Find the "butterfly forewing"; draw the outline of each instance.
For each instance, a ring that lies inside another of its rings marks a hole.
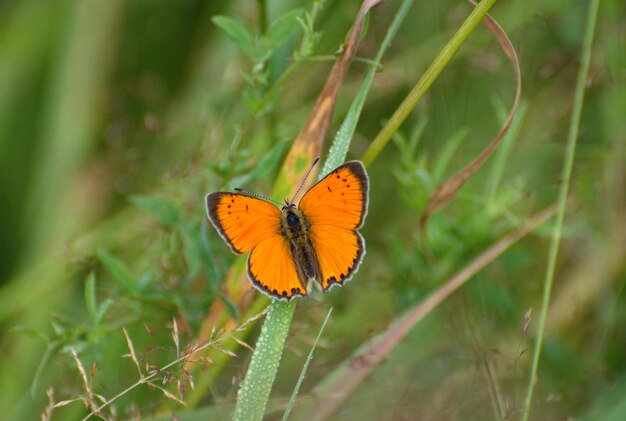
[[[235,253],[244,253],[250,251],[259,243],[279,233],[279,226],[280,210],[275,206],[262,200],[241,194],[234,193],[217,192],[208,195],[206,199],[207,211],[209,218],[221,236]]]
[[[339,167],[328,175],[309,190],[302,199],[299,206],[310,224],[310,234],[318,259],[322,275],[321,285],[325,289],[349,279],[361,263],[365,250],[363,239],[356,230],[362,225],[367,211],[369,186],[367,176],[361,162],[353,161]]]

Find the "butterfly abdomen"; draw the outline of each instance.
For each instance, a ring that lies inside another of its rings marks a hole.
[[[287,239],[300,283],[305,290],[309,291],[312,282],[316,281],[321,282],[322,277],[319,263],[310,235],[310,224],[302,212],[294,206],[290,206],[283,209],[281,217],[281,234]]]

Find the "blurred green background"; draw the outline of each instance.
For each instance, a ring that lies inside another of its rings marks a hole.
[[[93,0],[4,0],[0,4],[0,411],[7,420],[36,419],[46,412],[51,390],[54,402],[84,397],[85,388],[69,350],[76,350],[89,375],[94,392],[110,398],[138,380],[122,329],[126,328],[143,365],[161,367],[178,356],[170,334],[176,318],[182,347],[204,338],[214,324],[219,342],[204,361],[166,372],[166,388],[189,404],[181,406],[156,389],[141,385],[114,402],[114,419],[177,415],[183,419],[228,419],[250,352],[218,329],[240,325],[264,299],[250,292],[244,302],[230,296],[223,283],[235,258],[206,222],[203,200],[206,193],[238,186],[268,194],[285,153],[305,121],[358,10],[359,1],[326,0],[322,6],[307,1]],[[475,31],[381,155],[370,167],[371,205],[363,232],[368,255],[354,280],[322,297],[300,302],[269,406],[279,407],[290,394],[329,306],[335,307],[299,396],[303,399],[345,359],[498,240],[557,199],[587,9],[587,1],[498,1],[491,13],[504,28],[520,54],[524,97],[513,130],[493,157],[475,174],[451,204],[432,218],[427,231],[430,258],[419,234],[419,216],[430,193],[478,154],[499,129],[514,94],[514,74],[492,34],[481,26]],[[626,4],[619,0],[601,2],[570,194],[533,409],[533,419],[626,419],[626,75]],[[497,403],[504,405],[507,419],[518,419],[525,394],[536,325],[526,335],[519,330],[528,308],[538,315],[548,255],[550,224],[517,243],[417,325],[340,407],[335,419],[498,419]],[[416,1],[384,59],[368,96],[349,157],[358,160],[387,119],[471,10],[465,1]],[[368,29],[341,92],[330,137],[337,130],[399,5],[390,0],[371,13]],[[218,14],[233,18],[252,34],[265,33],[274,20],[291,12],[284,36],[263,51],[245,52],[211,19]],[[80,419],[88,413],[81,402],[52,410],[52,419]],[[259,326],[237,337],[253,345]],[[220,352],[227,342],[237,357]],[[314,26],[304,22],[315,14]]]

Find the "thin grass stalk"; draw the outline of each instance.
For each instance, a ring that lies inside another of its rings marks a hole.
[[[427,69],[410,92],[391,117],[387,123],[372,142],[362,158],[364,164],[367,166],[373,162],[405,120],[421,98],[447,65],[460,47],[473,31],[494,4],[496,0],[482,0],[474,9],[458,30]]]
[[[536,383],[539,360],[541,353],[555,270],[561,236],[564,217],[576,147],[585,93],[586,84],[599,5],[599,0],[590,0],[582,51],[581,64],[579,71],[576,85],[574,101],[568,134],[565,161],[562,172],[562,182],[559,193],[557,218],[553,231],[544,285],[542,305],[538,325],[537,337],[533,354],[533,359],[523,411],[523,421],[528,421],[534,388]]]
[[[314,351],[326,325],[332,313],[333,308],[331,307],[328,312],[324,321],[312,346],[297,382],[296,387],[295,387],[282,419],[282,421],[287,421],[294,404],[299,391],[311,361],[312,361]]]

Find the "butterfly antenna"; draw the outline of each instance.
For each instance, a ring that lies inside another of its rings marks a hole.
[[[273,203],[280,207],[281,205],[282,207],[282,203],[279,202],[269,198],[263,195],[254,193],[247,191],[244,190],[240,188],[234,188],[235,191],[260,199]]]
[[[304,185],[306,181],[313,169],[315,165],[316,165],[320,158],[318,156],[313,162],[310,168],[303,179],[302,180],[298,188],[289,203],[293,203],[294,200]]]

